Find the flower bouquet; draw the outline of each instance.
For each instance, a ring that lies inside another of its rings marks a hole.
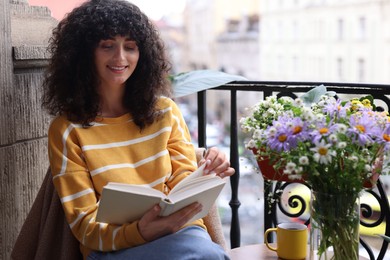
[[[358,259],[358,231],[360,208],[356,209],[356,201],[359,197],[359,193],[370,180],[375,180],[385,165],[383,164],[390,147],[390,121],[387,112],[376,112],[372,96],[367,96],[362,98],[343,101],[337,98],[334,92],[327,92],[325,86],[318,86],[295,100],[289,97],[281,97],[271,96],[260,102],[252,108],[250,116],[242,118],[240,122],[243,131],[253,133],[251,138],[245,146],[255,152],[258,162],[266,161],[273,169],[274,178],[268,175],[269,179],[288,181],[302,181],[312,188],[311,212],[312,228],[320,229],[317,255],[321,257],[326,254],[329,247],[333,247],[332,251],[333,259]],[[340,204],[338,199],[329,198],[342,198]]]

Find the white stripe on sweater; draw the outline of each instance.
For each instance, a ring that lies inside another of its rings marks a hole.
[[[187,157],[181,154],[179,155],[169,157],[171,158],[171,161],[178,161],[182,160],[187,159]],[[193,161],[191,162],[194,166],[198,166],[197,162]]]
[[[172,159],[170,160],[175,160],[176,161],[185,159],[188,158],[183,155],[183,154],[179,154],[179,155],[169,157]]]
[[[140,186],[154,187],[159,184],[164,183],[166,179],[166,176],[164,176],[148,184],[144,184]]]
[[[89,225],[86,225],[84,229],[83,235],[82,238],[83,242],[81,243],[85,244],[86,243],[85,241],[87,232]],[[95,222],[95,218],[93,217],[87,222],[90,224]]]
[[[97,149],[105,149],[119,147],[126,146],[134,144],[143,142],[149,140],[150,140],[158,136],[163,133],[167,132],[171,132],[172,128],[170,127],[165,127],[154,133],[144,137],[139,138],[121,142],[117,142],[104,144],[88,145],[82,146],[82,150],[85,151]]]
[[[118,232],[121,228],[121,226],[118,227],[113,230],[112,237],[112,250],[116,251],[114,250],[116,250],[115,242],[115,238]]]
[[[80,220],[81,219],[89,212],[87,211],[83,211],[85,212],[81,212],[73,222],[69,224],[70,228],[73,228]]]
[[[99,223],[99,250],[102,251],[103,251],[103,241],[101,237],[101,230],[106,226],[108,225],[105,223]]]
[[[94,170],[90,171],[90,173],[92,177],[103,172],[113,169],[128,168],[136,168],[142,165],[152,161],[167,154],[168,154],[168,150],[164,150],[154,155],[137,162],[133,164],[129,163],[117,164],[107,165],[103,167],[98,168]]]
[[[94,193],[94,190],[90,188],[84,190],[71,195],[66,196],[62,198],[61,197],[61,202],[64,203],[68,202],[83,196],[91,193]]]
[[[73,130],[74,126],[73,124],[70,124],[66,130],[65,131],[62,137],[63,148],[62,159],[62,163],[61,170],[59,174],[59,175],[63,175],[64,174],[66,170],[67,160],[67,147],[66,142],[69,135],[72,130]]]

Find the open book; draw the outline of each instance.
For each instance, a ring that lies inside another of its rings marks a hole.
[[[96,221],[113,224],[122,224],[131,222],[139,219],[143,216],[145,212],[152,208],[155,204],[159,204],[162,210],[160,216],[167,216],[194,202],[200,202],[203,207],[202,211],[195,215],[189,222],[202,218],[207,215],[209,210],[219,195],[227,180],[213,174],[203,175],[203,170],[206,164],[204,164],[195,171],[181,181],[166,195],[160,191],[146,186],[109,182],[103,189],[96,218]]]

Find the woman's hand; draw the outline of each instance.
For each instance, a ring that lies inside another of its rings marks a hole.
[[[234,169],[230,167],[230,163],[227,159],[226,154],[220,151],[216,147],[212,147],[207,150],[207,151],[203,159],[199,161],[199,165],[202,165],[203,163],[207,163],[205,170],[204,169],[205,174],[214,173],[215,173],[222,178],[230,176],[234,174],[235,170]]]
[[[171,234],[176,232],[184,225],[194,216],[202,210],[202,205],[196,202],[168,216],[164,217],[159,216],[161,209],[159,205],[155,205],[152,209],[145,213],[138,223],[138,228],[139,232],[143,238],[147,241],[152,241],[166,235]]]

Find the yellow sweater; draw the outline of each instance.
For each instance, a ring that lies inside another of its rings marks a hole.
[[[69,122],[65,117],[59,116],[52,121],[49,130],[49,151],[50,165],[53,176],[53,181],[62,203],[67,220],[74,235],[81,242],[81,250],[85,258],[91,250],[109,251],[132,247],[145,243],[137,228],[137,221],[121,225],[116,225],[101,223],[95,221],[99,200],[103,186],[109,182],[117,182],[147,185],[166,193],[190,172],[196,170],[196,158],[188,129],[181,114],[176,105],[171,99],[162,97],[158,103],[158,108],[163,112],[164,116],[140,132],[139,128],[133,123],[131,115],[127,114],[117,118],[97,118],[92,127],[84,128],[80,125]],[[202,220],[196,220],[193,224],[205,227]]]

